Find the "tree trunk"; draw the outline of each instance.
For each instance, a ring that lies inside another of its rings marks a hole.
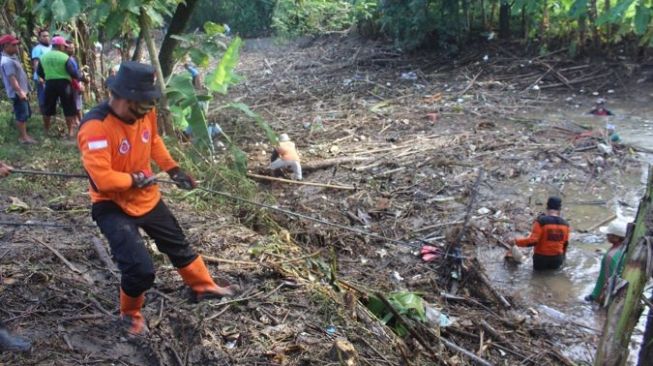
[[[638,366],[645,366],[650,363],[653,358],[653,309],[648,308],[648,313],[647,320],[640,350],[638,358]],[[653,303],[653,290],[649,300]]]
[[[584,15],[578,19],[578,35],[579,53],[583,53],[582,52],[585,47],[586,41],[586,36],[587,30],[586,32],[587,24],[587,19]]]
[[[481,16],[482,28],[485,32],[486,31],[488,30],[486,13],[485,10],[485,4],[484,0],[480,0],[480,8]]]
[[[510,3],[506,0],[502,0],[500,5],[499,24],[499,34],[500,38],[505,39],[510,39],[510,23],[511,7]]]
[[[167,97],[165,93],[165,80],[162,73],[161,66],[158,59],[155,45],[150,33],[150,20],[144,8],[141,8],[141,13],[139,21],[143,38],[146,44],[151,61],[156,73],[156,81],[162,93],[160,100],[160,118],[162,122],[161,126],[164,133],[171,137],[175,136],[171,118],[172,118],[168,103]]]
[[[177,7],[170,22],[170,24],[163,40],[158,58],[161,68],[163,76],[166,78],[171,75],[174,64],[173,53],[179,42],[171,36],[178,35],[185,31],[194,9],[199,2],[198,0],[186,0],[185,2],[181,2]]]
[[[653,250],[653,167],[650,167],[646,192],[640,203],[634,225],[631,225],[626,241],[627,247],[622,275],[614,277],[615,281],[608,281],[613,284],[607,290],[610,302],[602,336],[598,346],[594,366],[622,366],[626,364],[629,350],[629,343],[633,330],[637,323],[642,311],[641,300],[646,282],[650,276],[647,264],[649,250]]]
[[[143,49],[143,34],[141,31],[136,41],[135,48],[132,57],[132,61],[139,61],[142,59]]]
[[[94,46],[90,40],[89,33],[86,20],[84,14],[77,18],[76,27],[77,45],[76,50],[78,57],[80,68],[84,65],[88,67],[88,74],[89,78],[84,93],[84,99],[88,102],[92,100],[92,96],[95,96],[95,102],[102,98],[100,91],[101,88],[98,87],[97,78],[98,77]]]
[[[526,10],[526,6],[524,5],[521,10],[521,30],[522,36],[526,42],[527,41],[528,41],[527,19]]]
[[[591,30],[592,34],[592,40],[593,46],[592,46],[595,51],[599,49],[600,43],[600,39],[597,26],[596,27],[597,11],[597,0],[590,0],[590,2],[588,5],[588,12],[589,26]]]
[[[541,40],[544,45],[546,45],[547,41],[547,33],[549,26],[549,20],[548,5],[547,0],[542,0],[543,5],[542,10],[542,17],[540,25],[540,34]]]
[[[613,24],[609,22],[606,25],[606,32],[608,43],[612,40],[613,28]],[[610,8],[611,8],[611,4],[610,0],[605,0],[604,11],[605,13],[609,12]],[[610,51],[610,47],[608,47],[609,52]]]

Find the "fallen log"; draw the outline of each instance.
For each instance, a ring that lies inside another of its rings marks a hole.
[[[345,156],[341,157],[319,160],[302,163],[302,170],[306,172],[329,168],[331,166],[364,161],[371,159],[369,157],[351,156]]]

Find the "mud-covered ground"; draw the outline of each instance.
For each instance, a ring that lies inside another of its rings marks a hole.
[[[636,68],[601,63],[605,76],[557,55],[524,56],[509,46],[481,45],[454,63],[432,54],[404,55],[382,45],[351,38],[325,38],[285,45],[253,40],[244,50],[239,71],[246,79],[227,99],[239,99],[261,114],[278,133],[288,133],[301,151],[306,181],[354,188],[338,189],[260,181],[259,189],[275,197],[279,206],[323,220],[376,233],[393,242],[271,212],[283,230],[250,230],[229,210],[205,210],[195,203],[205,197],[164,186],[164,194],[195,247],[204,254],[217,277],[240,284],[244,292],[234,299],[198,304],[187,303],[181,280],[165,257],[154,253],[158,267],[155,288],[148,292],[144,311],[151,334],[138,340],[125,336],[118,320],[118,274],[105,259],[107,246],[90,220],[84,182],[12,177],[0,183],[1,221],[54,223],[69,227],[0,226],[0,312],[6,327],[33,340],[33,350],[26,354],[0,354],[0,363],[11,365],[122,365],[267,364],[456,365],[472,364],[473,356],[498,365],[529,364],[553,365],[589,362],[599,334],[573,323],[552,323],[526,299],[497,290],[475,257],[484,246],[495,247],[516,231],[526,232],[549,192],[573,201],[573,192],[565,197],[565,186],[581,186],[587,190],[618,185],[623,171],[640,169],[640,159],[629,148],[604,157],[596,148],[598,138],[578,136],[590,127],[599,130],[604,121],[551,121],[537,116],[552,106],[591,108],[594,93],[630,93],[642,76]],[[445,327],[408,321],[412,333],[402,339],[391,330],[397,316],[386,327],[365,308],[373,294],[390,297],[395,291],[414,291],[454,323]],[[264,174],[271,150],[261,131],[246,117],[223,113],[211,115],[248,153],[251,172]],[[17,167],[73,171],[80,166],[69,149],[67,163],[43,158],[42,152],[68,148],[56,142],[37,147],[35,152],[8,156]],[[453,254],[425,264],[416,254],[425,242]],[[533,181],[541,188],[530,194],[510,189]],[[460,237],[467,211],[471,216]],[[587,352],[565,352],[569,347]],[[460,241],[462,253],[454,251]]]

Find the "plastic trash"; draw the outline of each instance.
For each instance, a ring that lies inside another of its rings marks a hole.
[[[404,279],[397,271],[393,271],[392,276],[395,280],[399,281],[403,281]]]
[[[332,335],[336,333],[336,327],[332,325],[330,325],[326,327],[326,333],[330,335]]]
[[[568,316],[565,314],[557,310],[552,308],[545,305],[540,305],[538,308],[540,312],[544,314],[553,320],[560,322],[564,322],[568,320]]]
[[[511,250],[512,260],[518,263],[522,263],[524,261],[524,257],[522,253],[516,245],[511,246]]]
[[[428,323],[433,326],[437,326],[441,328],[445,328],[450,326],[454,323],[451,318],[444,314],[438,309],[429,305],[425,305],[425,313]]]
[[[483,207],[477,210],[478,215],[479,214],[482,215],[486,215],[491,212],[491,210],[485,207]]]
[[[403,80],[413,81],[417,80],[417,75],[415,72],[411,71],[412,72],[405,72],[401,74],[400,78]]]
[[[611,155],[613,152],[612,146],[606,144],[600,143],[598,144],[597,145],[597,149],[602,153],[606,155]]]

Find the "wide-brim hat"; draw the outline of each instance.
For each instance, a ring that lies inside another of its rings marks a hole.
[[[610,234],[621,237],[626,237],[628,223],[620,219],[612,221],[608,226],[600,227],[599,231],[605,234]]]
[[[133,61],[122,62],[116,75],[107,79],[107,85],[109,89],[121,98],[132,101],[140,102],[155,100],[161,96],[161,92],[155,83],[155,71],[152,66]]]

